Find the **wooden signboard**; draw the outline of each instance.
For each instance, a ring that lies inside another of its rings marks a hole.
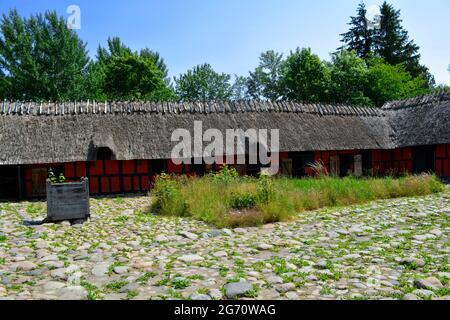
[[[52,222],[68,220],[79,220],[86,219],[90,216],[89,201],[89,182],[87,178],[83,178],[80,182],[63,183],[59,184],[53,184],[47,179],[47,217],[46,222]]]

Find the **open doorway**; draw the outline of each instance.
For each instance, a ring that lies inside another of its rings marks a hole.
[[[432,172],[435,172],[435,146],[421,146],[413,148],[412,152],[413,160],[413,172],[416,174]]]
[[[19,198],[20,196],[19,170],[19,166],[11,166],[0,166],[0,199],[6,199]]]

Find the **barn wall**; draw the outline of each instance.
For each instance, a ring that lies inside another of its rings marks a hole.
[[[400,148],[402,149],[390,150],[372,150],[372,166],[374,175],[383,175],[391,173],[394,174],[400,174],[405,172],[409,173],[413,173],[413,167],[412,148]]]
[[[91,195],[102,194],[135,193],[148,191],[157,173],[153,167],[153,160],[129,160],[125,161],[107,160],[97,160],[99,161],[30,165],[24,166],[22,173],[22,182],[26,197],[46,196],[36,185],[45,181],[47,169],[52,168],[57,175],[62,172],[68,181],[77,181],[82,177],[88,177],[90,181],[90,191]],[[398,174],[404,172],[413,173],[413,162],[412,147],[393,150],[371,150],[372,175]],[[435,147],[436,174],[440,177],[450,178],[450,144],[442,144]],[[314,161],[322,161],[326,169],[330,172],[330,157],[342,155],[356,155],[364,153],[358,149],[348,151],[314,151]],[[191,164],[176,165],[170,159],[164,161],[164,171],[168,173],[194,175]],[[280,162],[289,158],[289,154],[284,152],[280,154]],[[310,168],[305,168],[305,173],[311,177],[314,173]],[[220,170],[221,164],[211,166],[211,170]],[[246,169],[238,166],[244,175]]]
[[[441,177],[444,177],[449,178],[450,176],[450,144],[442,144],[436,146],[436,174]]]

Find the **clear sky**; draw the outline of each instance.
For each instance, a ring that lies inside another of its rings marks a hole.
[[[22,16],[47,10],[56,10],[60,15],[69,16],[66,12],[68,6],[74,4],[81,8],[81,29],[77,31],[82,39],[87,42],[90,54],[93,58],[98,44],[104,45],[109,36],[119,36],[125,44],[136,50],[145,47],[160,52],[168,65],[171,76],[177,75],[198,64],[208,62],[218,71],[232,74],[245,75],[257,66],[260,53],[270,49],[286,54],[297,47],[309,47],[323,59],[329,59],[329,53],[335,50],[340,44],[340,33],[347,31],[347,24],[350,16],[355,14],[356,8],[360,0],[167,0],[111,0],[107,1],[95,0],[0,0],[0,12],[4,13],[15,7]],[[446,70],[450,64],[450,0],[391,0],[390,3],[401,10],[405,28],[409,31],[410,36],[421,48],[422,62],[430,68],[438,83],[450,84],[450,73]],[[380,4],[383,0],[364,0],[367,6]]]

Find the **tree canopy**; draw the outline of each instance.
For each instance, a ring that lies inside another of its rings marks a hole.
[[[400,17],[400,10],[396,10],[391,4],[384,2],[380,7],[380,24],[374,28],[370,26],[367,20],[367,11],[364,3],[361,3],[358,7],[356,16],[351,18],[349,31],[341,35],[344,46],[342,47],[350,51],[355,51],[359,57],[366,59],[366,60],[373,56],[378,56],[383,58],[385,62],[392,65],[403,64],[406,70],[414,77],[420,76],[427,81],[423,84],[428,87],[432,87],[435,83],[434,78],[426,67],[420,64],[420,48],[409,37],[409,35],[402,25],[402,21]]]
[[[175,84],[175,91],[179,99],[183,101],[222,101],[229,100],[232,95],[232,87],[230,83],[231,76],[227,74],[214,71],[211,65],[205,63],[197,66],[176,78],[174,78]]]
[[[146,47],[135,52],[117,37],[109,38],[105,46],[98,46],[95,59],[91,60],[88,55],[85,44],[73,30],[68,29],[64,20],[53,11],[21,18],[15,9],[3,15],[0,24],[0,98],[23,100],[77,100],[84,99],[107,100],[212,101],[235,100],[286,100],[316,103],[337,103],[380,106],[386,101],[414,96],[443,88],[435,86],[433,77],[425,66],[421,65],[419,49],[403,26],[399,11],[385,1],[380,7],[380,24],[374,28],[368,21],[366,5],[360,3],[355,16],[350,17],[349,30],[341,35],[342,48],[331,54],[331,59],[324,61],[309,48],[298,48],[285,57],[271,49],[260,54],[257,67],[246,76],[234,75],[234,80],[229,74],[217,72],[207,63],[196,66],[171,81],[168,68],[161,54]]]
[[[0,68],[2,72],[2,89],[6,97],[14,99],[58,100],[78,99],[83,98],[85,93],[84,87],[88,69],[89,59],[85,44],[74,31],[68,29],[63,18],[58,18],[55,12],[33,15],[28,18],[20,17],[16,10],[12,10],[7,14],[3,14],[0,23]]]

